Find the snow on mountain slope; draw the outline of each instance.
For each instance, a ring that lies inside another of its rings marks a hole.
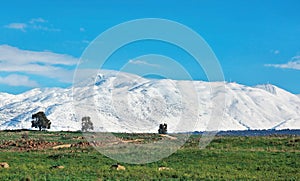
[[[297,96],[275,86],[269,84],[250,87],[234,83],[225,83],[225,89],[226,99],[224,107],[223,119],[217,120],[218,124],[216,127],[208,127],[214,106],[214,101],[221,97],[224,85],[222,82],[182,81],[169,80],[165,79],[159,80],[147,79],[134,75],[126,73],[119,73],[112,71],[103,71],[95,78],[89,78],[77,84],[74,88],[72,93],[72,88],[67,89],[57,88],[34,89],[30,91],[17,95],[13,95],[5,93],[0,93],[0,130],[9,129],[30,128],[31,124],[31,115],[39,111],[45,111],[47,117],[52,121],[51,130],[79,130],[81,125],[81,117],[86,116],[90,116],[94,124],[95,129],[102,131],[143,132],[157,132],[157,128],[160,123],[167,123],[169,132],[184,130],[194,131],[207,130],[234,130],[257,129],[300,129],[300,98]],[[194,88],[198,95],[192,93]],[[74,101],[72,94],[74,94]]]
[[[300,119],[300,104],[299,100],[296,96],[281,89],[275,86],[270,85],[253,87],[248,87],[236,84],[227,84],[228,89],[227,96],[228,102],[227,106],[227,110],[225,114],[225,119],[233,119],[243,125],[249,129],[272,129],[281,128],[276,126],[281,124],[281,127],[295,129],[300,127],[300,122],[299,122],[291,127],[288,126],[288,122],[284,122],[291,119]],[[267,89],[262,89],[262,87],[267,87]]]
[[[50,88],[45,89],[34,89],[19,95],[11,96],[6,100],[6,104],[0,106],[0,129],[11,129],[30,128],[31,124],[31,115],[39,111],[44,111],[48,117],[52,122],[52,130],[68,130],[69,126],[73,129],[77,129],[79,125],[74,118],[73,113],[68,111],[74,109],[72,108],[71,89]]]

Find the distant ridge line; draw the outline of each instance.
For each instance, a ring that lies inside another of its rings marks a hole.
[[[267,130],[239,130],[225,131],[221,131],[217,132],[216,136],[274,136],[295,135],[300,136],[300,129],[288,129],[278,130],[271,129]],[[189,133],[191,134],[202,134],[205,132],[196,131],[194,132]]]

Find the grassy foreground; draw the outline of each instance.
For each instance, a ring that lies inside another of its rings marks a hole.
[[[169,157],[157,162],[153,163],[139,165],[120,163],[126,167],[126,171],[118,171],[110,168],[116,161],[102,155],[91,146],[87,145],[80,132],[49,132],[27,131],[14,132],[8,131],[0,131],[0,162],[7,162],[10,168],[0,168],[0,180],[92,180],[167,180],[171,179],[178,180],[300,180],[300,136],[276,136],[242,137],[234,136],[216,137],[207,148],[201,150],[197,147],[201,136],[197,135],[192,135],[185,145],[175,153]],[[155,134],[145,134],[141,135],[127,134],[122,134],[122,137],[128,139],[135,139],[140,136],[151,139],[159,137]],[[70,148],[53,149],[54,146],[63,144],[73,144]],[[159,171],[158,168],[162,166],[170,168],[170,170]],[[61,169],[52,167],[57,165],[65,166]]]

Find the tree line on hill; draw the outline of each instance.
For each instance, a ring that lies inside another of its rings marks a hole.
[[[44,112],[40,111],[39,112],[32,115],[32,119],[31,123],[32,123],[31,127],[34,128],[39,128],[40,132],[41,130],[50,129],[51,125],[51,121],[47,118]],[[92,122],[90,117],[88,116],[83,116],[81,122],[81,131],[83,132],[87,132],[89,131],[94,130],[93,122]],[[167,134],[167,124],[164,123],[159,125],[158,133],[161,134]]]
[[[31,123],[32,123],[31,127],[34,128],[39,128],[39,131],[43,130],[50,129],[51,125],[51,121],[47,118],[44,112],[40,111],[32,115],[32,119]],[[83,118],[82,116],[81,130],[82,132],[86,132],[94,129],[93,122],[92,122],[90,117],[88,116],[84,116]]]

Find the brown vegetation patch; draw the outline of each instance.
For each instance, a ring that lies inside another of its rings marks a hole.
[[[71,145],[73,147],[79,148],[91,146],[90,143],[85,141],[85,142],[82,141]]]
[[[59,142],[52,142],[41,140],[30,139],[28,140],[24,139],[20,139],[18,140],[13,140],[3,141],[0,145],[0,149],[8,149],[14,151],[23,151],[36,150],[40,150],[50,148],[56,145],[62,144]]]

